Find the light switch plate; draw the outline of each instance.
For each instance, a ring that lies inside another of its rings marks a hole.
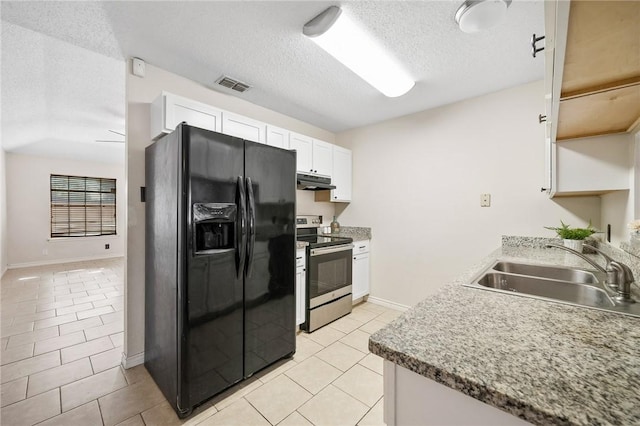
[[[480,205],[482,207],[490,207],[491,203],[491,195],[489,194],[481,194],[481,198]]]

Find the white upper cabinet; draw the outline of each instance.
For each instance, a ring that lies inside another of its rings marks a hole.
[[[291,132],[289,142],[289,148],[297,151],[297,171],[301,173],[326,176],[331,177],[333,160],[333,144],[311,138],[307,136]]]
[[[333,146],[333,163],[332,184],[336,186],[336,189],[331,191],[331,201],[336,202],[347,202],[351,201],[352,193],[352,151],[338,146]]]
[[[626,190],[630,187],[629,178],[633,165],[632,152],[633,138],[630,134],[640,129],[640,104],[637,100],[640,95],[640,86],[631,82],[631,76],[637,76],[640,71],[640,51],[638,47],[637,15],[640,10],[640,2],[591,2],[545,1],[545,112],[547,116],[545,126],[545,179],[543,188],[552,196],[600,195],[611,191]]]
[[[344,202],[350,202],[352,197],[352,151],[336,145],[332,145],[332,164],[331,183],[337,188],[333,190],[317,191],[315,194],[315,201]]]
[[[289,149],[297,151],[297,171],[303,173],[313,173],[313,139],[303,135],[291,132],[289,142]]]
[[[260,143],[266,143],[266,124],[262,122],[240,115],[231,113],[224,111],[222,114],[222,127],[221,132],[225,134]]]
[[[162,92],[160,96],[151,104],[150,118],[151,122],[151,135],[154,140],[166,133],[172,132],[181,122],[185,122],[189,125],[215,131],[221,131],[221,125],[222,111],[218,109],[202,103],[166,92]]]
[[[313,165],[313,173],[318,175],[331,176],[333,167],[333,149],[334,145],[326,142],[314,139],[312,151],[313,151],[312,161]]]
[[[633,165],[633,136],[626,134],[617,134],[563,141],[556,144],[557,175],[555,192],[557,196],[588,195],[601,194],[617,190],[626,190],[630,188],[631,172]]]
[[[189,125],[222,133],[232,136],[284,149],[289,149],[297,151],[297,172],[328,177],[332,177],[332,183],[338,187],[332,191],[329,201],[346,202],[351,201],[352,181],[351,151],[321,140],[315,139],[244,116],[216,108],[206,104],[163,91],[152,103],[150,113],[151,136],[155,140],[164,134],[172,132],[183,121]]]
[[[290,133],[288,130],[280,128],[275,126],[267,125],[266,128],[266,141],[267,145],[268,145],[284,149],[289,149],[289,144]]]

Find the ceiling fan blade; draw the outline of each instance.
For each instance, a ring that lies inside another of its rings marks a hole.
[[[95,140],[95,142],[106,143],[125,143],[125,141],[115,140]]]
[[[119,131],[111,130],[109,129],[108,131],[115,134],[122,136],[125,136],[125,133],[117,132]]]

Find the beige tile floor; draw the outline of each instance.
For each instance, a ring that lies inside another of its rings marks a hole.
[[[300,333],[297,338],[297,349],[293,359],[282,361],[205,403],[187,419],[179,420],[143,366],[125,370],[120,366],[123,342],[123,258],[10,270],[6,272],[1,281],[0,328],[1,424],[7,426],[35,425],[130,425],[382,425],[382,359],[367,351],[368,336],[398,316],[399,312],[366,302],[356,306],[351,314],[311,334]]]

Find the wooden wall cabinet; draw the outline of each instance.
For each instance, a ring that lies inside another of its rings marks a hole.
[[[633,165],[629,163],[625,172],[619,169],[621,157],[629,154],[629,143],[608,144],[612,139],[605,136],[635,132],[640,128],[640,1],[558,1],[545,2],[545,112],[548,118],[545,124],[546,180],[543,187],[552,196],[579,195],[599,195],[611,191],[629,188],[629,182],[621,186],[622,177],[628,175]],[[562,145],[567,141],[585,141],[582,147],[572,143],[572,149]],[[592,145],[599,143],[608,145],[597,148]],[[611,157],[616,158],[612,169]]]

